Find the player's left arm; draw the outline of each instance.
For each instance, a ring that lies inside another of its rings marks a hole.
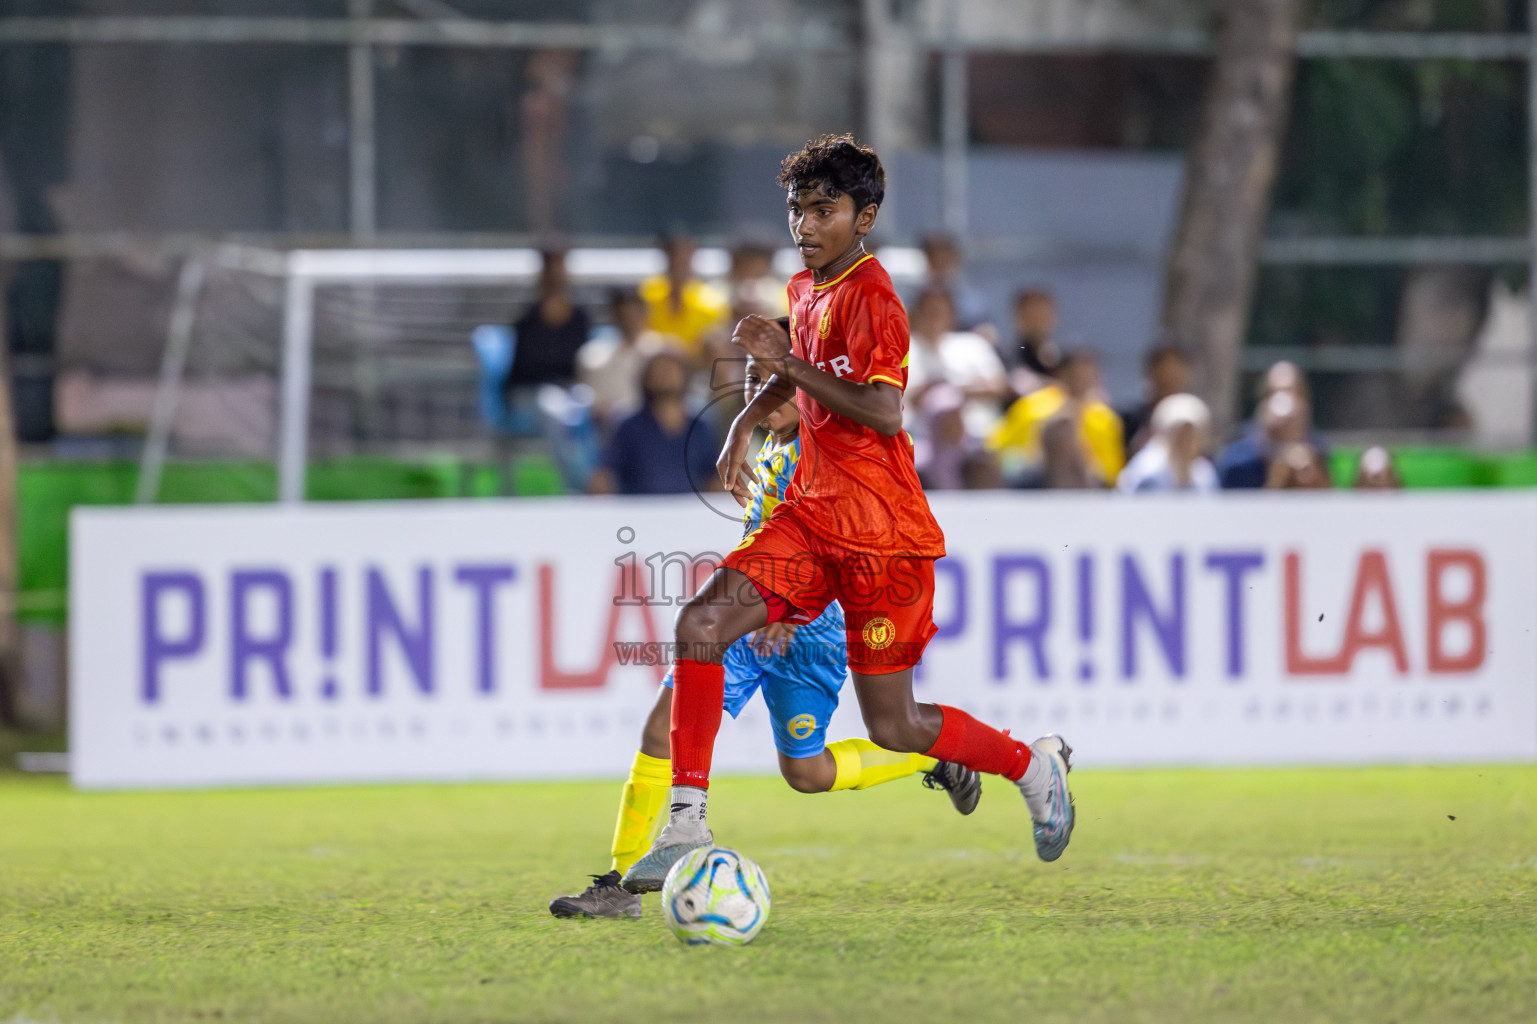
[[[902,430],[902,389],[880,380],[864,383],[839,378],[794,355],[791,351],[789,336],[772,321],[756,316],[749,316],[740,322],[733,338],[734,343],[764,364],[780,380],[802,390],[830,410],[854,420],[888,437],[897,435]]]
[[[762,420],[778,406],[794,399],[795,389],[769,367],[770,377],[766,384],[734,419],[728,431],[727,437],[716,463],[716,467],[723,489],[732,494],[740,506],[745,507],[749,503],[752,470],[748,463],[748,455],[753,432]]]

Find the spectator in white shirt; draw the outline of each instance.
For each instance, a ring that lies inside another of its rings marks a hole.
[[[918,294],[912,316],[904,424],[910,432],[921,432],[924,425],[919,411],[924,390],[943,382],[959,389],[967,398],[962,414],[967,433],[978,438],[986,436],[1001,415],[1003,399],[1009,394],[1007,377],[1002,361],[993,345],[975,332],[954,330],[955,308],[950,294],[942,288],[929,288]]]
[[[965,270],[963,253],[955,238],[948,235],[935,234],[924,237],[920,242],[928,268],[924,284],[924,289],[936,288],[944,290],[951,298],[954,309],[954,322],[966,331],[992,330],[992,316],[987,299],[969,280]]]
[[[610,295],[610,307],[614,325],[610,328],[600,328],[578,351],[576,357],[578,381],[593,389],[592,409],[594,418],[606,431],[641,407],[641,371],[650,357],[666,346],[666,339],[646,328],[647,306],[634,289],[615,288]]]
[[[1163,398],[1153,410],[1151,419],[1152,437],[1124,468],[1117,481],[1118,490],[1129,493],[1184,491],[1206,493],[1218,491],[1219,485],[1214,466],[1202,454],[1210,428],[1211,415],[1205,403],[1193,394],[1181,393]]]

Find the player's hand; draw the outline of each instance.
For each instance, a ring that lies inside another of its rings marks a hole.
[[[789,623],[777,622],[766,626],[755,633],[751,642],[756,653],[761,657],[778,656],[787,650],[795,635],[797,626]]]
[[[750,485],[752,476],[747,460],[752,437],[752,427],[744,427],[740,417],[733,422],[716,465],[717,471],[723,487],[737,500],[739,506],[746,507],[751,497]]]
[[[772,364],[783,361],[791,352],[791,342],[788,334],[776,322],[757,315],[749,315],[739,322],[732,337],[733,344],[756,359]]]

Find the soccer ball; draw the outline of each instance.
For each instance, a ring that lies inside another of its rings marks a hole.
[[[711,846],[693,850],[672,866],[664,882],[661,897],[663,915],[678,940],[689,944],[745,945],[756,936],[767,919],[770,907],[769,887],[762,869],[748,858],[730,849]]]

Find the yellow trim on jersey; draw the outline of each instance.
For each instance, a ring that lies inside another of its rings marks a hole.
[[[899,381],[888,376],[877,374],[870,377],[868,382],[871,383],[878,381],[889,383],[899,388],[903,388],[903,384]]]
[[[819,290],[828,288],[840,282],[865,262],[874,258],[873,254],[866,254],[847,270],[836,278],[823,284],[812,284],[813,290]]]

